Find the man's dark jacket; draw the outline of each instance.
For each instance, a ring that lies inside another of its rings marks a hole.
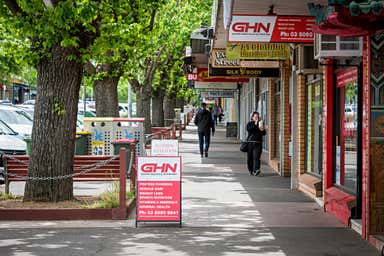
[[[210,130],[211,128],[213,133],[215,132],[214,121],[213,121],[211,113],[206,109],[200,109],[196,115],[194,123],[198,126],[198,132],[206,132]]]

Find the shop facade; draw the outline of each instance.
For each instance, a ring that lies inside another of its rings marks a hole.
[[[363,238],[370,240],[381,251],[384,243],[382,238],[384,234],[384,163],[382,159],[384,154],[384,135],[382,131],[384,126],[384,101],[383,81],[384,69],[384,49],[383,42],[384,34],[376,32],[381,26],[384,19],[382,6],[378,9],[365,9],[364,14],[360,12],[360,8],[370,6],[364,1],[355,5],[354,9],[349,8],[349,2],[334,1],[333,12],[326,15],[317,13],[318,17],[322,16],[315,29],[317,33],[331,37],[337,35],[344,40],[353,41],[358,36],[362,45],[362,57],[336,58],[324,58],[324,66],[324,130],[323,143],[324,161],[323,169],[324,173],[324,199],[325,209],[344,223],[353,227],[357,226]],[[340,29],[341,24],[345,29]],[[340,23],[335,23],[336,19]]]

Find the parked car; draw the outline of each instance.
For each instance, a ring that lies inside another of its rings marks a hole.
[[[124,103],[120,103],[118,104],[119,106],[119,113],[120,117],[127,117],[128,115],[128,104]]]
[[[357,113],[357,109],[356,105],[347,105],[349,106],[345,106],[344,111],[344,115],[348,118],[356,118]]]
[[[127,117],[128,115],[128,104],[126,103],[119,103],[119,111],[120,117]],[[136,116],[136,103],[132,103],[132,116]]]
[[[18,137],[18,133],[14,131],[2,121],[0,121],[0,169],[4,168],[3,159],[3,155],[25,155],[26,153],[26,144],[23,140]],[[1,173],[0,176],[0,183],[4,183],[4,177]]]
[[[8,100],[0,100],[0,104],[7,105],[12,105],[12,102]]]
[[[12,106],[0,105],[0,120],[7,124],[11,129],[15,131],[22,136],[31,136],[32,132],[33,123],[32,119],[29,114],[28,114],[23,110],[19,108]]]
[[[28,100],[23,103],[20,105],[27,106],[34,106],[35,104],[35,100]]]

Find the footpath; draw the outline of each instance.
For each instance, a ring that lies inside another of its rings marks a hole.
[[[259,177],[249,176],[246,167],[246,155],[240,152],[238,144],[226,138],[224,128],[220,126],[212,140],[208,158],[200,158],[196,131],[195,127],[189,126],[183,134],[183,139],[180,143],[180,151],[183,157],[183,227],[160,224],[142,224],[138,229],[134,229],[134,215],[128,221],[73,221],[51,222],[0,222],[0,255],[56,255],[152,255],[207,255],[240,256],[244,255],[271,256],[376,256],[380,253],[351,229],[346,228],[303,193],[290,190],[290,179],[279,176],[266,165],[262,165],[262,173]]]

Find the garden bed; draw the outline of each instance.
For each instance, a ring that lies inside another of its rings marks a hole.
[[[23,198],[19,196],[4,195],[0,195],[0,221],[13,220],[109,220],[114,219],[122,220],[127,218],[134,208],[135,204],[134,196],[128,194],[125,206],[121,206],[114,200],[108,201],[110,194],[106,194],[107,198],[100,196],[78,196],[74,198],[74,200],[54,203],[50,202],[23,202]]]

